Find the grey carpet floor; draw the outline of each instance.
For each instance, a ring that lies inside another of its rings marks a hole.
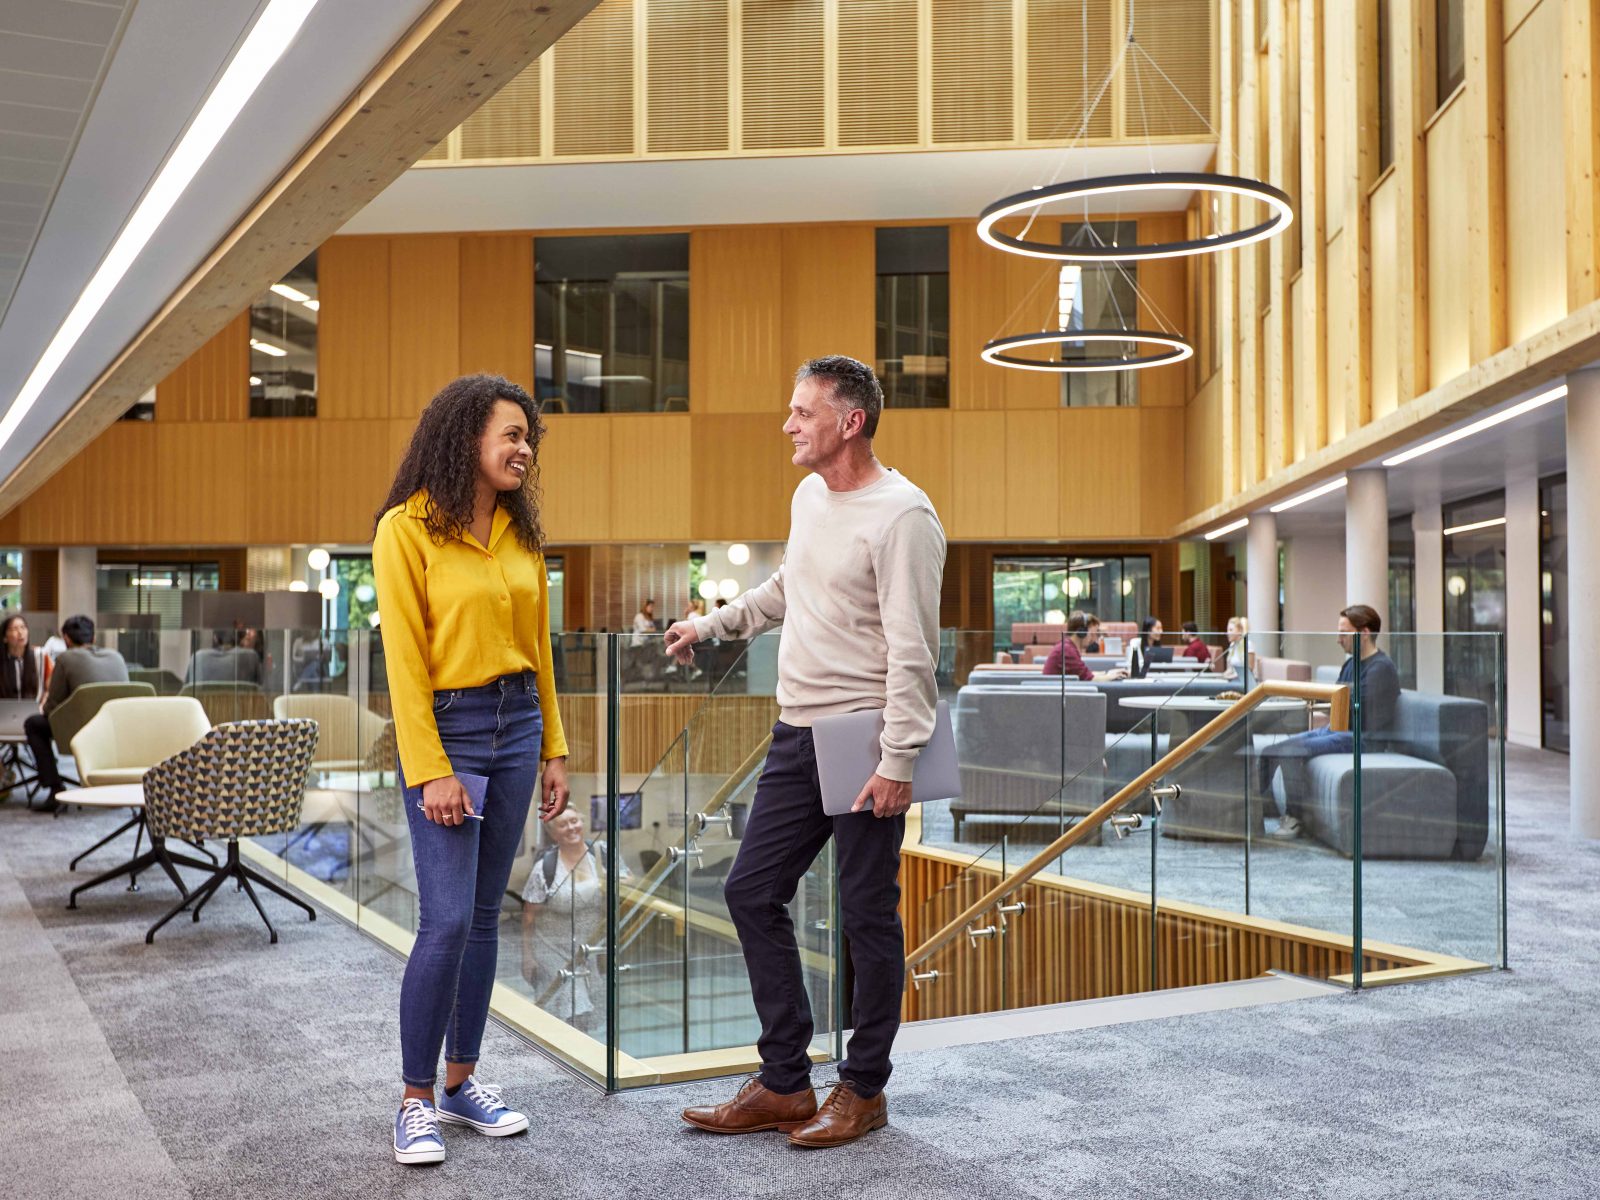
[[[77,813],[56,821],[0,806],[0,1044],[13,1103],[0,1143],[0,1197],[357,1197],[403,1195],[602,1197],[874,1197],[1566,1197],[1600,1196],[1600,991],[1595,980],[1600,844],[1572,842],[1566,831],[1567,763],[1557,756],[1514,751],[1508,790],[1512,971],[1411,987],[908,1054],[897,1064],[889,1129],[837,1152],[793,1152],[778,1135],[718,1139],[680,1126],[677,1109],[728,1094],[729,1082],[709,1082],[605,1098],[492,1026],[483,1071],[535,1117],[528,1136],[498,1141],[451,1134],[449,1162],[436,1169],[400,1169],[387,1154],[388,1123],[397,1097],[395,1008],[401,962],[327,916],[312,924],[276,904],[283,942],[269,946],[245,898],[224,891],[197,925],[178,921],[150,948],[141,932],[172,901],[170,888],[152,879],[140,894],[105,887],[67,913],[65,860],[108,822]]]

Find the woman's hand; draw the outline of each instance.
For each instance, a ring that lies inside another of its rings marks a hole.
[[[555,757],[544,762],[541,789],[540,816],[542,820],[548,821],[561,814],[567,808],[570,792],[568,787],[565,757]]]
[[[465,787],[455,776],[452,775],[429,781],[423,785],[423,810],[430,821],[447,826],[460,826],[473,812],[470,797]]]

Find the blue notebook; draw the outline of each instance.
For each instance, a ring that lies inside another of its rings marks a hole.
[[[467,792],[473,809],[472,819],[482,820],[487,793],[488,777],[459,771],[454,773]],[[422,787],[407,788],[408,793],[414,793],[416,808],[423,809]]]

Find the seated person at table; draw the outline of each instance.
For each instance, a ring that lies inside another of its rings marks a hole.
[[[1164,632],[1162,624],[1159,619],[1153,616],[1146,616],[1141,623],[1141,633],[1130,641],[1127,656],[1127,673],[1130,678],[1142,679],[1147,675],[1149,663],[1153,660],[1150,652],[1159,647]],[[1170,649],[1165,656],[1170,662]]]
[[[42,713],[26,718],[24,729],[38,772],[39,784],[49,792],[49,799],[41,811],[53,811],[59,806],[55,796],[65,788],[56,761],[48,715],[63,703],[79,687],[85,684],[107,682],[127,682],[129,678],[126,663],[118,652],[93,645],[94,623],[88,616],[76,615],[64,621],[60,629],[68,647],[57,658],[50,678]]]
[[[185,678],[185,683],[249,683],[258,685],[262,682],[261,657],[255,651],[238,645],[238,632],[232,629],[217,629],[213,635],[213,648],[198,650],[191,659]]]
[[[1103,653],[1101,630],[1101,623],[1098,617],[1092,613],[1087,613],[1087,635],[1081,652],[1088,654],[1098,654]]]
[[[30,646],[28,626],[24,617],[14,613],[0,622],[0,699],[41,701],[51,666],[41,650]]]
[[[1401,687],[1397,670],[1391,659],[1375,645],[1381,629],[1381,616],[1368,605],[1352,605],[1339,616],[1339,644],[1348,656],[1341,668],[1337,681],[1352,686],[1359,659],[1363,747],[1369,751],[1381,749],[1381,735],[1394,726]],[[1285,813],[1272,836],[1289,840],[1302,834],[1301,802],[1307,783],[1302,767],[1305,760],[1327,754],[1354,752],[1354,733],[1322,728],[1295,735],[1265,749],[1259,759],[1259,784],[1264,795],[1270,794],[1273,773],[1284,768]],[[1291,773],[1291,763],[1302,768]]]
[[[1211,657],[1211,651],[1200,638],[1198,624],[1192,621],[1182,623],[1182,629],[1188,640],[1182,653],[1184,657],[1196,659],[1202,662],[1209,662]]]
[[[1248,620],[1242,616],[1229,617],[1226,628],[1227,645],[1225,650],[1210,659],[1210,669],[1234,679],[1243,679],[1247,671],[1246,651],[1248,628]]]
[[[1066,625],[1066,634],[1050,651],[1045,660],[1042,673],[1046,675],[1065,675],[1088,681],[1126,678],[1126,672],[1120,669],[1104,672],[1094,672],[1083,662],[1082,647],[1087,638],[1091,618],[1083,611],[1074,611],[1068,618]]]

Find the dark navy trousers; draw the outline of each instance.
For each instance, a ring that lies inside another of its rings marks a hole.
[[[811,730],[777,723],[741,846],[724,888],[728,910],[740,936],[760,1025],[761,1081],[771,1091],[788,1094],[809,1086],[813,1020],[793,925],[786,907],[793,900],[799,883],[830,837],[834,839],[842,926],[854,972],[852,1034],[838,1075],[868,1098],[883,1090],[891,1072],[890,1051],[899,1026],[904,978],[904,934],[898,911],[900,850],[905,828],[904,816],[880,820],[869,811],[834,817],[824,814]]]

